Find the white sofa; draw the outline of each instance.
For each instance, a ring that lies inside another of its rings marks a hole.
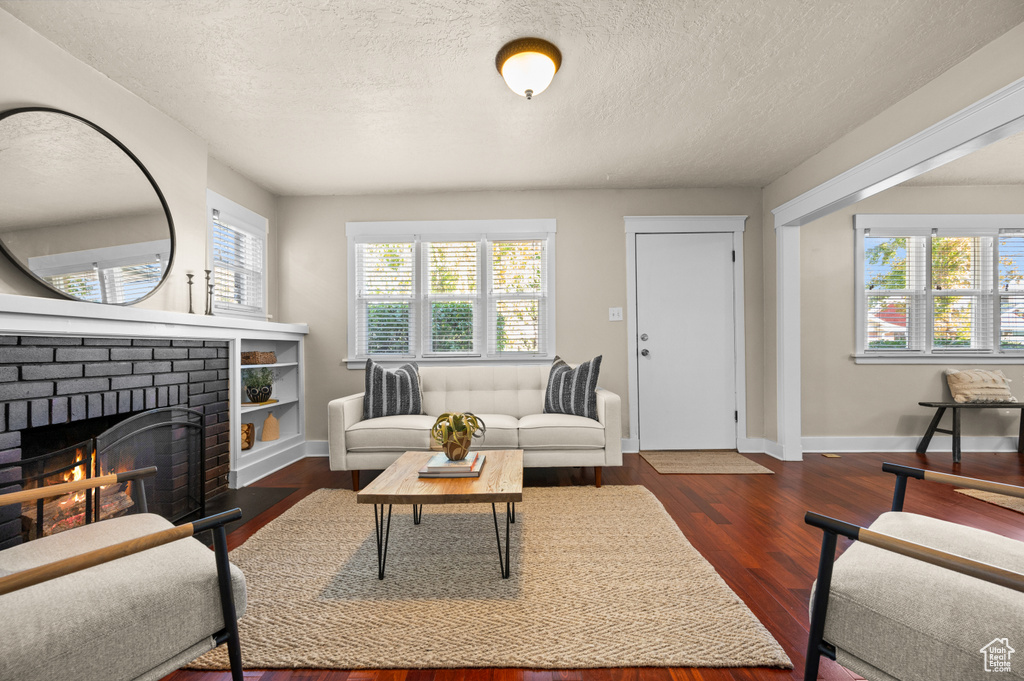
[[[568,415],[543,413],[544,397],[551,365],[420,367],[419,374],[424,415],[392,416],[363,420],[363,392],[329,402],[329,445],[331,470],[352,470],[354,488],[358,489],[358,470],[383,470],[407,450],[430,450],[429,430],[439,414],[454,411],[468,411],[480,416],[487,426],[485,437],[474,440],[474,449],[523,449],[525,467],[595,466],[595,484],[600,487],[602,466],[622,465],[620,406],[619,395],[600,388],[596,391],[598,420]]]

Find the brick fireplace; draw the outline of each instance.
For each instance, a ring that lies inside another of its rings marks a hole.
[[[0,335],[0,463],[22,460],[22,432],[32,429],[133,414],[160,407],[180,405],[203,412],[206,438],[204,445],[206,500],[227,490],[229,466],[229,341],[145,338],[141,339],[56,336],[51,337]],[[20,522],[15,508],[0,509],[0,550],[19,541]],[[19,467],[0,472],[0,491],[5,482],[18,479]]]

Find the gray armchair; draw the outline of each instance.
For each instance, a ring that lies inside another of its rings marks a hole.
[[[897,476],[892,509],[865,528],[808,512],[806,522],[824,531],[817,581],[812,591],[805,681],[816,679],[822,654],[871,681],[915,680],[928,681],[983,679],[1024,679],[1024,542],[966,526],[902,511],[908,478],[912,478],[1024,497],[1024,488],[886,463],[882,469]],[[835,560],[837,536],[857,541]],[[1021,651],[1015,659],[1013,645]]]
[[[233,681],[243,681],[236,615],[244,612],[247,603],[243,573],[228,562],[225,524],[242,516],[236,509],[176,527],[160,516],[143,512],[99,521],[0,551],[0,637],[5,648],[0,660],[0,678],[27,681],[66,679],[105,681],[157,680],[224,642],[228,645]],[[156,472],[151,468],[0,495],[0,507],[131,480]],[[191,537],[210,528],[213,532],[215,552]],[[144,491],[138,506],[145,510]]]

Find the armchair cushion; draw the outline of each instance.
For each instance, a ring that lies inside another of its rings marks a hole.
[[[836,646],[838,663],[866,675],[881,674],[909,681],[920,680],[980,678],[984,676],[982,648],[995,639],[1013,635],[1021,630],[1024,594],[856,541],[835,563],[823,638]],[[885,513],[870,526],[872,530],[1015,571],[1024,573],[1024,542],[965,526],[905,512]],[[1013,665],[1013,673],[998,675],[1003,679],[1023,679],[1024,666]]]
[[[162,669],[188,649],[195,657],[214,646],[212,635],[224,627],[220,602],[214,552],[191,537],[0,596],[0,640],[4,641],[4,655],[0,657],[0,678],[39,681],[66,677],[70,669],[77,680],[116,681],[145,677],[155,669]],[[0,574],[9,574],[135,538],[173,526],[167,520],[152,514],[138,514],[105,520],[0,551]],[[239,568],[230,567],[236,607],[240,616],[246,607],[245,580]]]

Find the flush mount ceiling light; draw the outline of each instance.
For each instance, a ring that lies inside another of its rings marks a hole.
[[[561,63],[561,54],[558,48],[550,42],[537,38],[521,38],[509,42],[500,49],[496,58],[496,67],[510,89],[514,92],[529,99],[545,90],[550,84]]]

